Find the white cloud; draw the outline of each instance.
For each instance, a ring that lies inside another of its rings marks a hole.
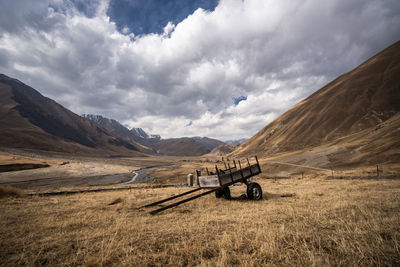
[[[249,0],[245,1],[222,0],[213,12],[199,9],[176,25],[169,23],[165,25],[163,33],[136,36],[127,28],[120,33],[107,15],[108,1],[92,1],[90,8],[96,10],[90,18],[78,11],[70,1],[42,1],[39,5],[26,1],[17,1],[0,4],[0,72],[19,79],[78,113],[95,113],[116,119],[133,127],[142,127],[149,132],[171,137],[200,135],[224,139],[232,139],[251,136],[278,115],[338,75],[350,70],[375,53],[397,40],[400,35],[399,1],[358,0],[304,1]],[[248,98],[235,106],[232,100],[242,95]]]

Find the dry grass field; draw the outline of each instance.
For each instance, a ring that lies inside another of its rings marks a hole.
[[[400,179],[301,179],[293,178],[276,180],[258,179],[264,191],[264,200],[256,202],[239,198],[245,191],[245,186],[232,186],[232,195],[237,198],[232,200],[216,199],[212,194],[153,216],[136,208],[142,205],[189,189],[182,188],[143,189],[46,197],[4,197],[0,199],[0,260],[2,266],[36,266],[40,265],[59,266],[83,265],[88,266],[233,266],[289,265],[302,266],[306,265],[323,266],[335,265],[346,266],[400,266]]]

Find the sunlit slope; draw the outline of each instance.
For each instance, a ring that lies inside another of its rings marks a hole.
[[[293,151],[332,143],[336,140],[340,141],[343,145],[351,140],[363,144],[383,140],[385,149],[398,149],[399,145],[400,134],[394,116],[400,111],[400,42],[397,42],[362,64],[355,69],[339,77],[293,107],[268,125],[234,151],[232,155],[246,155],[250,154],[269,155],[281,152]],[[383,147],[378,145],[370,145],[371,151],[367,151],[363,148],[364,153],[380,153],[372,148]],[[377,126],[386,122],[384,131],[378,131]],[[357,140],[350,137],[357,133]]]
[[[225,156],[227,154],[232,152],[238,146],[226,144],[222,144],[215,148],[209,153],[203,156]]]

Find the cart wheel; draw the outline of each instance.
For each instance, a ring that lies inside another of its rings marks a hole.
[[[231,195],[229,187],[226,187],[222,189],[224,192],[223,197],[228,200],[229,200],[231,199]]]
[[[262,191],[261,186],[257,183],[249,183],[247,187],[247,195],[249,199],[254,200],[261,200],[262,198]]]
[[[220,198],[222,197],[229,200],[230,198],[231,200],[231,196],[229,187],[225,187],[225,188],[220,189],[216,191],[215,190],[215,194],[216,198]]]
[[[215,194],[216,198],[220,198],[223,197],[224,193],[223,189],[218,189],[220,190],[215,191]]]

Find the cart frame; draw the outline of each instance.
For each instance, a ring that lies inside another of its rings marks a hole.
[[[171,204],[159,208],[148,212],[153,215],[170,208],[175,207],[184,203],[206,195],[214,192],[217,198],[223,197],[230,200],[230,193],[229,186],[239,183],[244,183],[247,187],[247,195],[249,199],[259,200],[262,199],[262,191],[260,186],[258,183],[250,182],[249,179],[262,172],[260,166],[257,156],[255,156],[256,163],[252,165],[247,157],[247,166],[242,167],[240,160],[237,161],[233,160],[233,166],[231,167],[229,162],[227,163],[223,160],[225,168],[224,170],[220,169],[215,164],[215,173],[211,172],[206,168],[207,175],[202,176],[200,170],[196,170],[197,183],[198,187],[189,191],[164,199],[139,207],[139,209],[155,206],[171,200],[179,198],[196,192],[203,189],[208,189],[208,191],[192,196]]]

